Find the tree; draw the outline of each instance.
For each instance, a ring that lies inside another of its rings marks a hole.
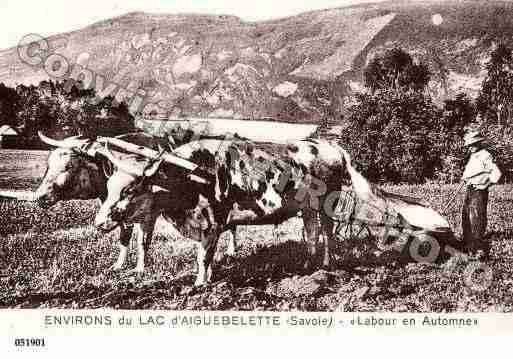
[[[114,136],[135,130],[133,115],[130,114],[128,106],[123,102],[118,102],[111,97],[109,95],[99,103],[99,112],[96,116],[96,135],[109,136]]]
[[[444,149],[438,143],[446,143],[440,120],[442,116],[441,111],[432,103],[430,98],[421,93],[385,92],[377,94],[361,94],[357,96],[357,104],[351,108],[348,120],[349,125],[342,131],[341,139],[361,165],[361,169],[365,175],[373,181],[380,182],[387,181],[397,183],[403,182],[416,183],[422,182],[426,179],[435,177],[437,171],[441,166],[441,155]]]
[[[434,51],[430,51],[431,53],[430,58],[431,56],[431,62],[433,71],[433,75],[437,77],[441,84],[443,92],[443,100],[447,99],[449,91],[449,84],[448,86],[450,72],[445,63],[442,57],[438,52]]]
[[[21,95],[19,110],[17,114],[18,120],[18,126],[24,139],[31,141],[37,137],[37,131],[42,128],[49,128],[47,113],[47,109],[45,103],[41,101],[37,87],[31,86],[23,89],[22,96]]]
[[[451,134],[457,142],[461,140],[469,124],[474,120],[475,114],[475,110],[471,99],[464,93],[458,93],[455,98],[444,101],[443,114],[440,123],[440,130]],[[453,139],[449,138],[447,143],[444,144],[444,147],[449,148],[452,146],[459,146]]]
[[[0,125],[6,124],[12,126],[16,126],[16,114],[20,99],[18,95],[15,90],[6,86],[2,83],[0,83]]]
[[[438,173],[437,178],[445,182],[453,183],[460,178],[464,167],[465,154],[462,150],[463,146],[463,138],[467,128],[473,122],[475,115],[475,108],[470,98],[465,93],[459,93],[455,98],[444,101],[443,115],[440,119],[437,131],[439,134],[439,141],[433,145],[438,146],[438,151],[441,155],[442,165]]]
[[[124,102],[119,103],[111,97],[106,97],[99,102],[91,101],[97,97],[94,89],[84,89],[80,83],[66,84],[62,82],[43,81],[37,86],[28,86],[20,85],[13,90],[17,97],[17,110],[14,117],[16,125],[25,143],[30,146],[36,146],[40,143],[37,132],[41,130],[47,133],[56,134],[60,136],[79,135],[93,138],[97,136],[114,136],[135,130],[133,118]],[[0,95],[2,90],[0,85]]]
[[[513,60],[512,51],[505,44],[499,44],[495,50],[491,54],[490,61],[486,64],[487,75],[483,81],[479,95],[476,101],[479,113],[488,121],[501,126],[508,124],[513,113]]]
[[[408,53],[403,50],[395,47],[394,49],[388,50],[383,54],[374,58],[364,70],[364,82],[366,87],[370,89],[372,93],[392,90],[396,91],[423,91],[429,82],[430,77],[430,73],[426,65],[422,63],[416,64]]]
[[[418,183],[430,178],[444,177],[449,181],[456,176],[454,170],[460,158],[460,142],[466,127],[474,117],[474,109],[470,100],[464,95],[459,95],[453,100],[446,101],[443,110],[435,106],[428,94],[424,91],[430,76],[427,66],[414,63],[410,55],[399,49],[393,49],[374,59],[365,70],[365,82],[370,90],[370,94],[359,94],[356,98],[356,103],[350,110],[347,119],[348,125],[342,133],[342,140],[360,162],[362,171],[373,181],[381,181]],[[452,162],[452,171],[447,171],[444,164]]]

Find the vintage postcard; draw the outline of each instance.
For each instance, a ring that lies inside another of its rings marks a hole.
[[[506,334],[513,329],[513,235],[513,3],[506,1],[365,1],[353,0],[299,2],[172,1],[159,0],[135,1],[106,0],[77,3],[61,1],[9,1],[1,5],[0,67],[0,352],[47,352],[85,337],[100,347],[107,336],[119,340],[149,332],[164,345],[167,339],[184,343],[198,336],[261,333],[281,337],[294,333],[311,336],[418,333]]]

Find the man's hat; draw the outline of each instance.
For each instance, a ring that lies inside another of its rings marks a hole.
[[[464,137],[464,146],[466,147],[485,140],[485,139],[481,134],[480,132],[476,130],[472,130],[472,131],[467,132]]]

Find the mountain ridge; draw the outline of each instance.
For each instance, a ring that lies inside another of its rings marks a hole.
[[[362,90],[362,70],[372,57],[392,47],[400,47],[409,52],[416,60],[427,63],[433,75],[429,87],[430,94],[439,101],[463,91],[472,97],[476,95],[484,75],[484,66],[491,50],[499,42],[513,43],[513,3],[505,1],[411,1],[367,3],[338,8],[311,11],[293,16],[250,23],[232,15],[184,14],[158,14],[135,12],[96,22],[84,28],[48,37],[54,51],[112,81],[116,79],[123,88],[131,93],[143,91],[148,101],[167,116],[178,117],[188,116],[254,118],[268,117],[306,122],[338,117],[351,102],[351,94]],[[49,77],[43,70],[36,71],[23,64],[17,57],[16,47],[0,51],[0,81],[12,86],[20,83],[33,84]],[[441,24],[435,25],[432,17],[438,14],[442,20]]]

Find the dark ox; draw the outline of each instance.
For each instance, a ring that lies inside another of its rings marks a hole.
[[[287,146],[273,146],[267,149],[247,142],[235,142],[216,140],[199,140],[181,146],[172,151],[174,155],[198,165],[187,168],[167,161],[164,157],[154,160],[141,162],[121,160],[112,152],[109,156],[118,169],[110,178],[107,185],[108,195],[97,215],[95,222],[97,227],[106,231],[114,229],[121,221],[128,222],[154,223],[154,219],[161,214],[176,225],[183,234],[199,242],[197,254],[198,272],[195,285],[202,285],[210,280],[212,271],[211,266],[219,235],[226,230],[234,231],[236,225],[254,225],[277,224],[297,215],[301,210],[310,254],[315,256],[319,233],[323,233],[324,243],[323,265],[329,265],[329,242],[332,236],[333,222],[322,206],[329,193],[340,190],[343,176],[346,172],[344,159],[339,147],[324,141],[299,141]],[[156,196],[149,191],[153,184],[169,190]],[[147,226],[148,231],[145,239],[150,241],[151,229]]]
[[[108,177],[113,171],[112,165],[108,158],[103,154],[104,144],[90,139],[81,139],[75,136],[62,140],[55,140],[40,134],[42,141],[56,148],[50,152],[47,162],[47,169],[43,179],[35,194],[35,200],[43,207],[47,208],[62,200],[83,199],[94,199],[98,198],[103,202],[107,197],[107,185]],[[120,250],[118,258],[110,269],[115,270],[120,270],[124,264],[128,253],[128,247],[134,227],[134,223],[120,223],[120,231],[119,242]],[[155,149],[161,144],[160,140],[142,132],[135,132],[116,137],[130,143]],[[137,238],[137,243],[142,243],[143,230],[140,223],[135,223]],[[134,272],[144,272],[144,258],[139,256]]]

